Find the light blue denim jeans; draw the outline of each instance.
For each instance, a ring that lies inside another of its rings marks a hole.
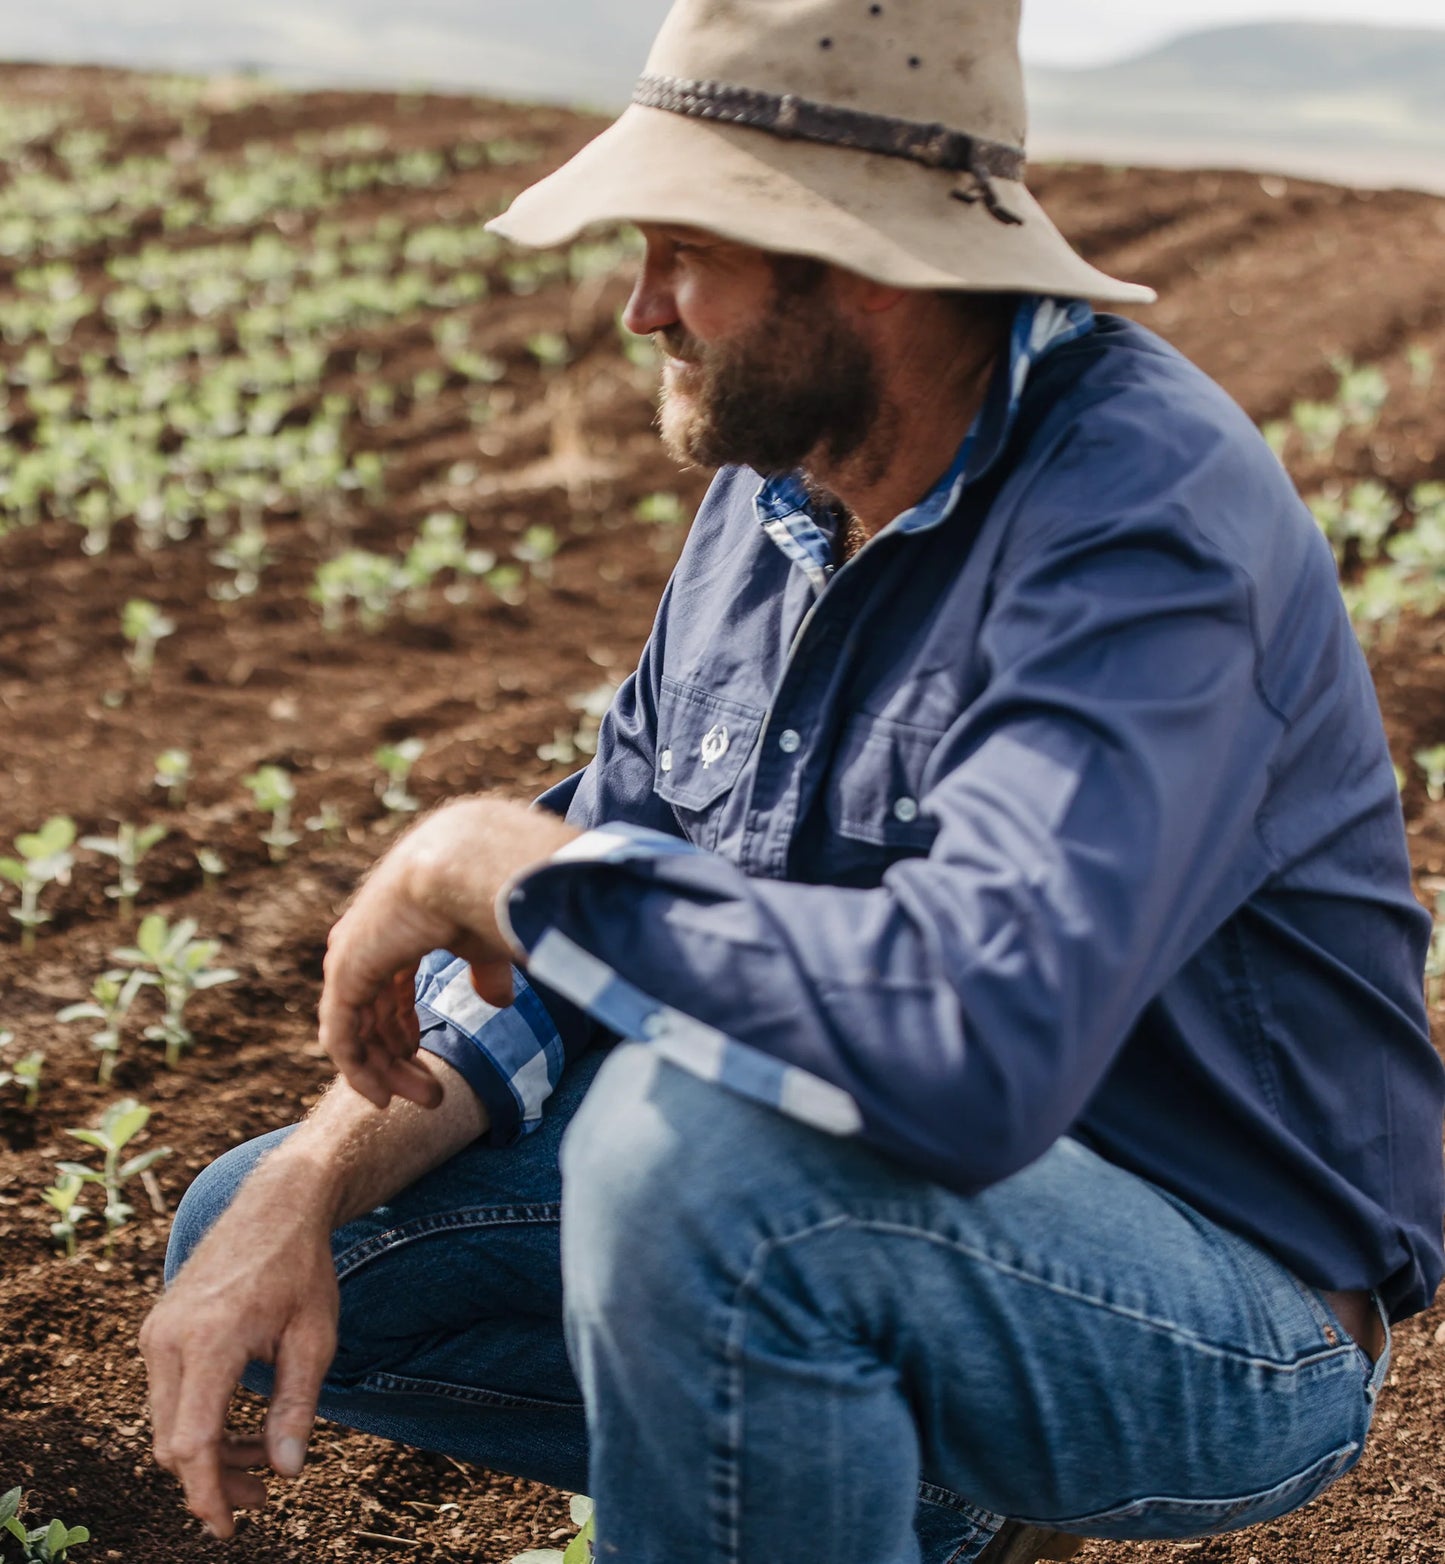
[[[508,1151],[474,1146],[333,1238],[342,1296],[341,1344],[324,1389],[322,1414],[350,1426],[596,1497],[599,1558],[634,1564],[769,1564],[782,1559],[836,1564],[969,1564],[1007,1515],[1098,1538],[1192,1538],[1268,1520],[1309,1501],[1359,1459],[1389,1354],[1373,1365],[1343,1331],[1321,1295],[1259,1249],[1067,1138],[1022,1173],[972,1198],[949,1193],[850,1142],[833,1139],[683,1072],[633,1043],[572,1067],[539,1130]],[[198,1179],[179,1208],[166,1269],[171,1277],[255,1161],[285,1130],[229,1152]],[[270,1374],[253,1364],[247,1382],[264,1393]]]

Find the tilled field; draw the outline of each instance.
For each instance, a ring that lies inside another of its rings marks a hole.
[[[484,786],[530,796],[586,754],[588,698],[624,677],[644,639],[688,514],[705,478],[673,471],[650,430],[652,371],[614,326],[626,289],[624,252],[595,248],[541,266],[477,241],[475,226],[597,128],[584,118],[468,100],[155,82],[114,72],[0,67],[0,370],[9,387],[0,545],[0,687],[6,767],[0,845],[62,813],[88,835],[153,822],[168,832],[141,865],[140,912],[193,919],[240,978],[196,997],[185,1013],[196,1039],[174,1071],[138,1032],[159,1010],[143,992],[110,1085],[98,1084],[89,1026],[57,1022],[135,933],[105,893],[114,865],[80,849],[68,883],[47,887],[34,953],[0,930],[0,1058],[44,1052],[38,1102],[0,1088],[0,1488],[24,1485],[37,1515],[90,1526],[95,1540],[75,1556],[163,1564],[176,1560],[392,1556],[498,1564],[566,1527],[566,1500],[529,1485],[324,1428],[305,1474],[226,1547],[206,1541],[150,1458],[137,1325],[159,1285],[168,1211],[198,1169],[234,1142],[295,1119],[329,1078],[311,1027],[326,928],[395,825],[377,790],[379,745],[423,740],[409,787],[424,804]],[[1215,375],[1261,424],[1336,395],[1342,364],[1379,369],[1377,407],[1313,453],[1295,436],[1284,453],[1307,497],[1377,482],[1407,529],[1428,483],[1445,478],[1445,200],[1239,175],[1047,167],[1033,181],[1063,228],[1097,264],[1161,290],[1145,319]],[[1371,1447],[1360,1469],[1305,1513],[1259,1531],[1188,1545],[1091,1545],[1095,1562],[1184,1558],[1218,1564],[1445,1560],[1445,1508],[1436,1452],[1445,1403],[1445,1309],[1403,1327]],[[1445,742],[1441,620],[1408,610],[1374,637],[1371,656],[1398,766],[1422,900],[1445,890],[1445,803],[1431,800],[1414,753]],[[107,1258],[99,1219],[81,1222],[77,1256],[57,1255],[39,1192],[86,1149],[66,1135],[127,1094],[154,1110],[135,1148],[170,1146]],[[335,602],[329,633],[313,595],[319,566],[350,549],[392,560],[393,576]],[[276,863],[244,778],[271,764],[292,777],[294,846]],[[147,681],[134,672],[121,612],[137,599],[171,622]],[[152,784],[157,755],[186,750],[193,775],[183,804]],[[442,564],[408,553],[430,516],[441,523]],[[218,852],[226,874],[208,889],[196,851]],[[1362,577],[1360,535],[1342,549],[1348,581]]]

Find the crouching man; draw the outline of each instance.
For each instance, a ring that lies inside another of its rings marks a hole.
[[[1359,1459],[1388,1362],[1387,1324],[1426,1307],[1442,1274],[1441,1078],[1420,995],[1429,919],[1413,899],[1399,803],[1370,678],[1341,606],[1330,552],[1257,432],[1221,391],[1148,331],[1088,305],[1148,298],[1079,260],[1024,189],[1016,6],[996,0],[678,0],[623,118],[495,225],[521,243],[563,244],[594,222],[636,221],[647,245],[626,321],[665,350],[662,436],[682,459],[721,468],[590,766],[528,808],[480,797],[427,817],[382,860],[330,937],[320,1034],[344,1074],[305,1123],[228,1153],[195,1183],[176,1218],[168,1292],[144,1327],[158,1454],[215,1534],[265,1495],[256,1466],[296,1474],[316,1415],[596,1497],[598,1555],[634,1564],[828,1559],[831,1564],[1004,1564],[1071,1556],[1079,1538],[1189,1538],[1270,1519],[1311,1500]],[[238,1380],[271,1396],[264,1440],[229,1440],[225,1413]]]

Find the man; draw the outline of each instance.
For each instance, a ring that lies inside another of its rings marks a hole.
[[[1278,465],[1237,407],[1154,336],[1081,302],[1142,297],[1074,257],[1023,186],[1016,8],[995,0],[679,0],[623,119],[498,223],[523,242],[561,243],[591,221],[637,220],[647,249],[626,322],[665,347],[663,437],[685,459],[719,466],[639,664],[604,721],[595,762],[528,810],[491,798],[460,800],[422,821],[378,866],[330,937],[320,1035],[346,1075],[303,1126],[229,1153],[186,1196],[171,1249],[172,1288],[144,1329],[159,1456],[213,1532],[265,1497],[255,1466],[298,1472],[314,1413],[595,1495],[598,1555],[625,1560],[1021,1561],[1071,1555],[1078,1537],[1188,1537],[1258,1522],[1306,1503],[1358,1459],[1388,1362],[1387,1322],[1423,1309],[1441,1277],[1441,1082],[1419,991],[1429,920],[1412,898],[1398,799],[1368,674],[1339,602],[1331,557]],[[238,1377],[272,1395],[264,1440],[226,1441],[225,1409]]]

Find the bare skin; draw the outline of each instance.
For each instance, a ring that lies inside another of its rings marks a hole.
[[[338,1296],[328,1240],[333,1229],[392,1196],[487,1131],[486,1111],[459,1075],[433,1056],[421,1055],[412,993],[417,963],[432,949],[448,949],[470,961],[479,993],[500,1006],[511,1000],[511,952],[497,923],[496,900],[509,880],[544,861],[579,833],[551,816],[499,799],[458,800],[425,818],[382,858],[330,934],[319,1014],[321,1040],[343,1075],[299,1129],[259,1165],[146,1321],[140,1337],[149,1375],[156,1459],[182,1481],[189,1507],[218,1538],[233,1535],[235,1511],[265,1504],[265,1487],[255,1467],[294,1477],[301,1469],[323,1377],[335,1351]],[[824,283],[832,306],[873,352],[881,393],[877,426],[847,458],[831,463],[818,450],[803,466],[811,481],[839,498],[851,514],[854,540],[874,533],[929,491],[951,464],[962,434],[978,410],[1004,338],[999,330],[975,325],[937,296],[897,290],[831,266]],[[645,226],[646,256],[624,320],[633,332],[685,339],[702,351],[738,340],[765,318],[774,296],[774,272],[766,254],[699,230]],[[275,1363],[277,1380],[262,1440],[235,1441],[225,1434],[227,1410],[244,1365],[253,1359]],[[664,370],[668,419],[686,420],[698,366],[669,356]]]
[[[335,1352],[338,1291],[328,1242],[332,1230],[391,1197],[488,1130],[486,1110],[464,1080],[439,1058],[417,1054],[419,1034],[411,992],[417,964],[431,949],[446,948],[471,960],[477,990],[498,1005],[511,1001],[510,956],[492,911],[497,895],[511,877],[546,858],[579,833],[553,817],[501,799],[461,799],[426,817],[381,860],[330,934],[321,1007],[321,1038],[344,1073],[296,1132],[260,1164],[145,1322],[140,1340],[148,1371],[156,1461],[182,1480],[188,1506],[216,1537],[232,1536],[235,1511],[264,1505],[265,1485],[251,1468],[268,1465],[281,1476],[295,1476],[302,1466],[324,1374]],[[243,1368],[252,1359],[274,1363],[277,1378],[262,1440],[236,1441],[225,1435],[226,1413]]]

